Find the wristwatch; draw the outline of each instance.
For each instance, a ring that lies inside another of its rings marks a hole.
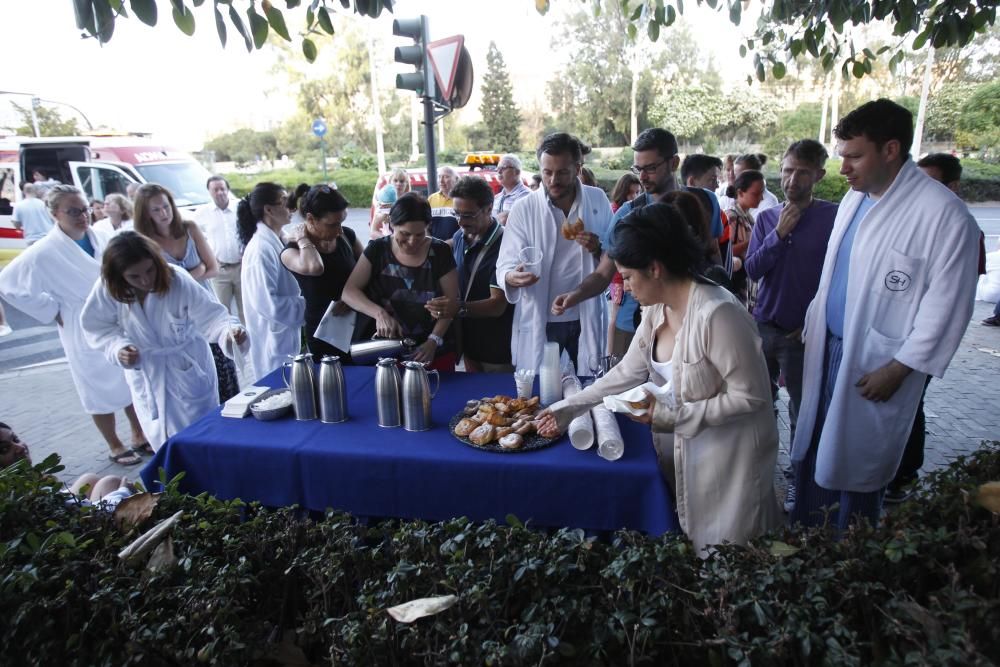
[[[457,314],[458,318],[464,318],[468,316],[468,309],[466,303],[463,301],[459,302],[459,306]]]
[[[436,343],[437,347],[442,347],[444,342],[443,338],[437,334],[431,333],[428,337],[428,339]]]

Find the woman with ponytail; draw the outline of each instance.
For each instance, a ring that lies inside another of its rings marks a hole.
[[[300,330],[303,322],[305,303],[298,284],[290,272],[281,263],[280,256],[284,246],[279,236],[281,228],[289,222],[289,211],[286,206],[287,194],[282,186],[266,182],[257,184],[251,192],[239,202],[237,209],[237,230],[241,243],[245,245],[241,274],[244,312],[248,331],[252,342],[251,353],[255,379],[259,379],[281,365],[291,355],[298,354],[301,348]]]

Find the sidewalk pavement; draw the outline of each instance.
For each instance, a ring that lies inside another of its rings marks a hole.
[[[144,464],[126,467],[108,461],[108,449],[90,418],[82,410],[65,362],[56,363],[0,374],[0,421],[10,424],[30,447],[33,460],[39,462],[52,453],[59,453],[65,468],[59,477],[69,483],[85,472],[125,475],[134,480]],[[931,381],[926,397],[927,434],[924,471],[945,467],[954,457],[975,451],[981,440],[1000,440],[1000,328],[983,326],[979,322],[992,313],[993,305],[977,302],[973,319],[944,378]],[[779,399],[780,469],[788,463],[788,437],[787,394],[783,389]],[[118,413],[117,432],[124,443],[129,443],[129,427],[123,413]],[[784,486],[779,469],[776,474],[779,485]]]

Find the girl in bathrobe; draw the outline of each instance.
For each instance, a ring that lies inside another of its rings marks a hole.
[[[651,381],[670,390],[672,401],[660,401],[647,394],[646,413],[634,419],[651,425],[661,468],[675,495],[679,523],[701,554],[708,546],[728,541],[741,544],[779,525],[781,517],[772,482],[779,440],[771,404],[770,383],[756,327],[747,310],[727,290],[701,278],[694,270],[703,263],[704,246],[695,240],[679,210],[674,205],[651,204],[630,215],[617,225],[612,255],[627,289],[643,307],[642,322],[623,360],[592,385],[540,414],[539,433],[550,438],[564,432],[572,419],[600,403],[604,396],[622,392]]]
[[[218,343],[227,354],[232,354],[233,339],[243,349],[248,348],[247,334],[235,317],[183,269],[167,265],[156,242],[134,231],[121,232],[110,241],[103,257],[100,281],[94,285],[81,314],[81,323],[88,342],[103,353],[109,361],[123,367],[139,418],[152,446],[156,448],[196,419],[219,405],[217,384],[209,341]]]

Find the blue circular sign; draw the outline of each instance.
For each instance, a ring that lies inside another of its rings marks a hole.
[[[325,122],[321,119],[317,119],[313,121],[312,130],[315,136],[319,137],[323,137],[327,132],[327,126]]]

